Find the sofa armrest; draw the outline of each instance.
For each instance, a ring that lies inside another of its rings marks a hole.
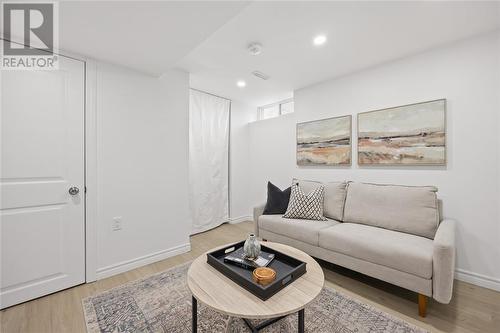
[[[258,219],[263,213],[265,208],[265,204],[262,204],[257,206],[253,208],[254,227],[254,234],[257,236],[259,236]]]
[[[442,303],[448,304],[452,297],[453,286],[455,266],[456,249],[455,242],[455,221],[447,219],[445,219],[440,224],[435,235],[433,247],[433,298],[439,302]]]

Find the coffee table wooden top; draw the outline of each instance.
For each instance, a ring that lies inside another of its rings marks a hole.
[[[265,301],[262,300],[228,278],[207,263],[206,253],[194,260],[189,269],[187,277],[189,289],[197,300],[219,312],[235,317],[252,319],[278,317],[290,314],[299,311],[318,296],[324,286],[324,275],[320,266],[312,257],[297,249],[283,244],[268,242],[261,242],[266,246],[296,258],[307,263],[307,272],[298,279]]]

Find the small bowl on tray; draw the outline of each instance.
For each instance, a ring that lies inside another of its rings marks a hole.
[[[254,281],[259,284],[263,286],[265,286],[269,284],[275,280],[276,278],[276,271],[271,268],[267,267],[259,267],[254,270],[252,276]]]

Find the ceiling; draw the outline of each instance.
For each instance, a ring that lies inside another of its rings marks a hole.
[[[294,90],[335,77],[340,76],[423,51],[444,44],[500,28],[500,2],[416,2],[412,1],[388,2],[360,1],[342,2],[331,1],[327,2],[255,2],[249,5],[180,61],[177,66],[191,72],[191,85],[196,88],[257,105],[262,105],[292,96]],[[257,41],[263,45],[263,52],[257,56],[250,55],[246,50],[249,43]],[[312,38],[318,34],[325,34],[329,40],[322,47],[312,46]],[[266,81],[253,77],[250,72],[258,70],[269,75],[270,79]],[[236,80],[246,80],[246,88],[237,88]]]
[[[165,72],[244,8],[250,2],[204,1],[187,1],[183,2],[167,1],[65,1],[59,3],[59,47],[64,50],[132,68],[142,72],[158,76]]]
[[[59,45],[61,49],[100,60],[122,65],[157,77],[171,68],[179,68],[191,73],[191,87],[255,105],[262,105],[293,96],[293,90],[423,51],[447,43],[495,30],[500,28],[500,2],[370,1],[275,1],[67,1],[59,4]],[[258,41],[263,45],[263,53],[254,57],[247,52],[247,44]],[[328,39],[325,45],[314,47],[311,40],[318,34],[325,34]],[[253,77],[250,73],[255,70],[268,74],[271,78],[266,81]],[[246,88],[236,87],[237,80],[246,80]]]

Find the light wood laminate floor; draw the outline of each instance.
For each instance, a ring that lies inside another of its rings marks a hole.
[[[370,304],[382,310],[429,330],[437,332],[467,332],[496,333],[500,332],[500,293],[459,281],[455,283],[453,300],[448,306],[430,300],[427,318],[419,318],[417,312],[417,298],[416,294],[325,262],[320,262],[323,268],[327,285],[354,298]],[[193,236],[191,240],[192,250],[188,253],[180,255],[105,279],[93,283],[85,284],[56,293],[0,311],[0,333],[23,332],[86,332],[81,302],[83,298],[140,278],[145,277],[191,260],[213,247],[245,238],[246,234],[254,230],[250,221],[231,225],[226,224],[207,232]]]

